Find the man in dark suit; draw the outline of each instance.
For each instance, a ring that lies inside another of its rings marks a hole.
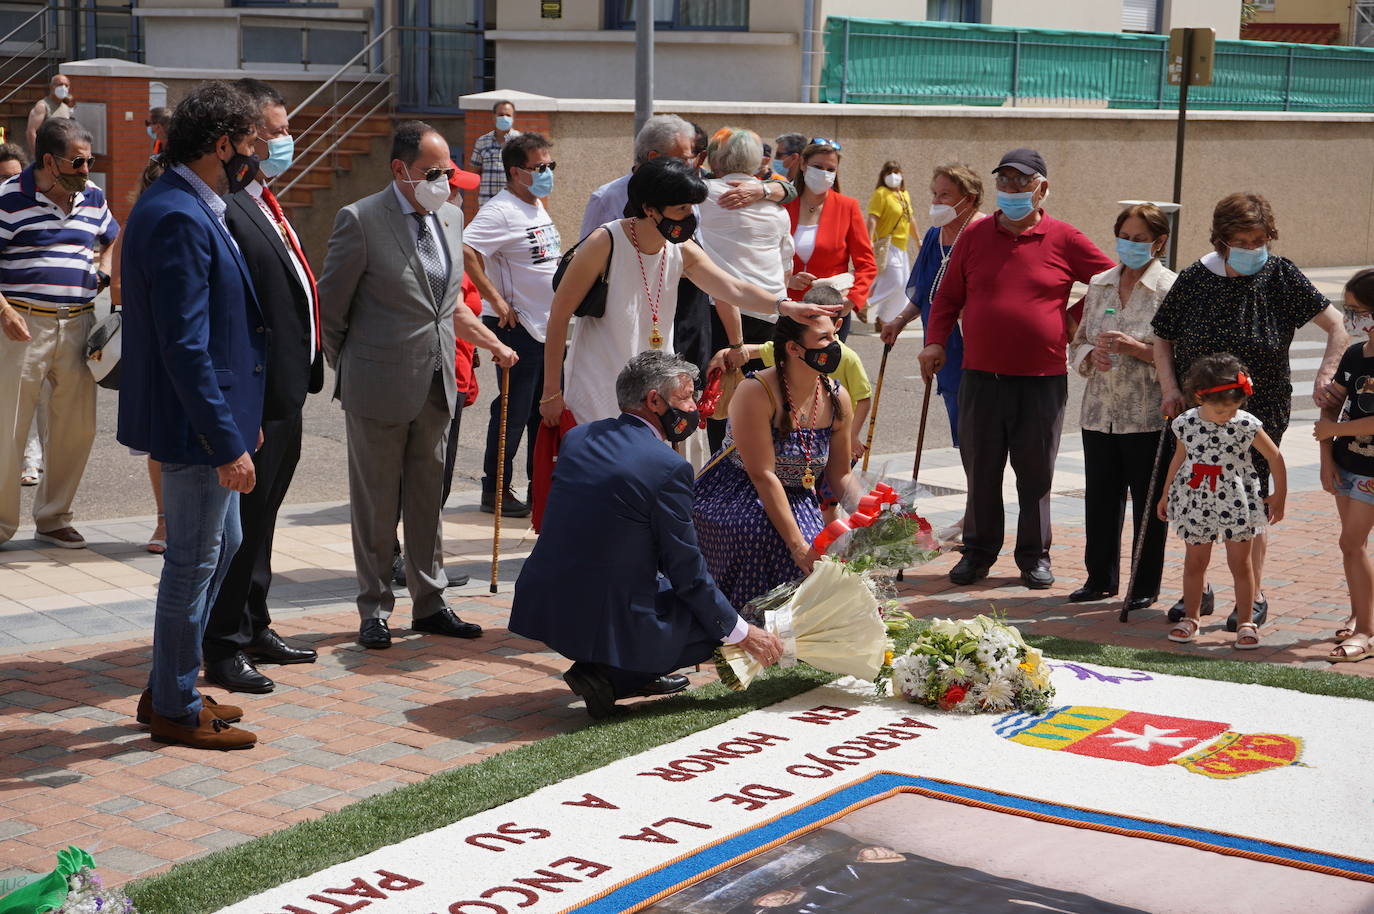
[[[322,390],[323,367],[313,274],[297,238],[273,192],[264,184],[289,169],[294,148],[283,98],[271,85],[246,77],[233,84],[250,99],[257,113],[258,178],[228,199],[226,221],[252,276],[267,333],[266,389],[263,410],[263,445],[253,457],[257,480],[254,490],[239,499],[243,539],[211,608],[203,642],[205,679],[232,691],[263,693],[272,691],[275,683],[256,669],[254,661],[286,664],[314,662],[317,651],[287,644],[272,629],[267,597],[271,582],[271,554],[276,519],[300,457],[302,438],[302,408],[307,394]]]
[[[669,446],[688,437],[699,425],[693,394],[697,368],[678,356],[649,350],[633,358],[616,379],[616,394],[623,415],[576,427],[563,440],[540,535],[517,580],[509,630],[544,643],[575,662],[563,677],[595,719],[614,714],[617,698],[671,694],[687,687],[687,678],[671,671],[705,661],[721,643],[737,643],[767,667],[782,655],[779,638],[744,622],[709,577],[692,524],[693,477],[690,465]]]
[[[247,267],[225,224],[223,194],[240,191],[256,173],[254,111],[247,97],[226,82],[208,82],[190,93],[175,108],[164,155],[168,170],[141,195],[128,220],[122,250],[123,312],[118,441],[161,462],[167,545],[157,600],[149,690],[140,699],[137,718],[150,725],[154,739],[208,749],[247,748],[257,741],[253,733],[227,725],[243,716],[241,709],[217,703],[196,691],[206,614],[240,541],[239,495],[253,491],[256,477],[252,454],[260,445],[266,354],[266,329]]]

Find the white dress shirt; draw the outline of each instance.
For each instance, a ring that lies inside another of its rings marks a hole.
[[[298,237],[283,214],[283,221],[280,228],[294,239],[295,245],[283,238],[283,242],[286,248],[300,285],[305,290],[307,312],[305,316],[306,324],[309,329],[310,357],[312,361],[319,350],[314,314],[317,306],[314,289],[308,272],[297,253],[300,249]],[[262,197],[263,185],[255,179],[246,189],[270,224],[277,226],[277,219]]]
[[[451,261],[440,223],[435,213],[426,214],[431,235],[434,239],[445,274],[451,273]],[[408,216],[419,211],[411,204],[401,192],[394,180],[392,188],[400,204],[402,212]],[[419,231],[419,221],[412,218],[407,218],[413,240],[418,243]]]

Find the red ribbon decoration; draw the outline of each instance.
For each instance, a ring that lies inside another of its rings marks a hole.
[[[698,402],[698,409],[703,420],[714,418],[715,411],[722,394],[722,380],[723,374],[722,369],[717,368],[710,371],[701,398]]]
[[[1197,394],[1200,395],[1232,389],[1240,389],[1247,397],[1253,395],[1254,387],[1251,378],[1243,371],[1239,371],[1235,382],[1217,386],[1198,391]]]
[[[900,499],[894,489],[879,482],[868,494],[860,498],[856,511],[847,518],[835,520],[826,526],[813,540],[812,547],[815,552],[824,555],[835,542],[847,533],[871,525],[876,521],[887,505],[900,505]],[[929,525],[923,519],[916,517],[923,530],[929,530]]]
[[[1217,486],[1217,481],[1221,478],[1222,466],[1195,463],[1192,466],[1192,475],[1187,484],[1190,488],[1199,489],[1206,481],[1209,485],[1211,490],[1215,493]]]

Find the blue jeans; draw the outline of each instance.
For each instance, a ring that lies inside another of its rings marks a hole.
[[[527,478],[532,477],[534,444],[541,418],[538,405],[539,393],[542,389],[544,344],[536,340],[520,324],[513,328],[500,328],[496,317],[483,317],[483,322],[501,342],[515,351],[520,360],[510,371],[509,398],[506,428],[506,442],[504,484],[510,488],[514,458],[519,446],[522,428],[526,434],[526,461]],[[491,404],[484,464],[483,493],[495,493],[500,430],[501,384],[505,369],[497,366],[497,384]]]
[[[194,726],[203,702],[195,687],[202,664],[201,644],[210,608],[241,540],[239,494],[219,485],[216,467],[163,462],[162,481],[167,543],[156,606],[153,640],[153,659],[149,679],[153,711],[171,721]]]

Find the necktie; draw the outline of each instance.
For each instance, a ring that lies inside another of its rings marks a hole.
[[[313,307],[312,317],[314,328],[313,338],[317,345],[320,338],[320,322],[316,281],[308,261],[286,219],[279,202],[268,188],[263,187],[261,197],[276,222],[279,231],[288,247],[301,265],[310,284],[309,297]]]
[[[436,306],[441,306],[448,282],[448,277],[436,242],[430,230],[426,214],[416,212],[411,215],[416,219],[418,228],[417,249]]]

